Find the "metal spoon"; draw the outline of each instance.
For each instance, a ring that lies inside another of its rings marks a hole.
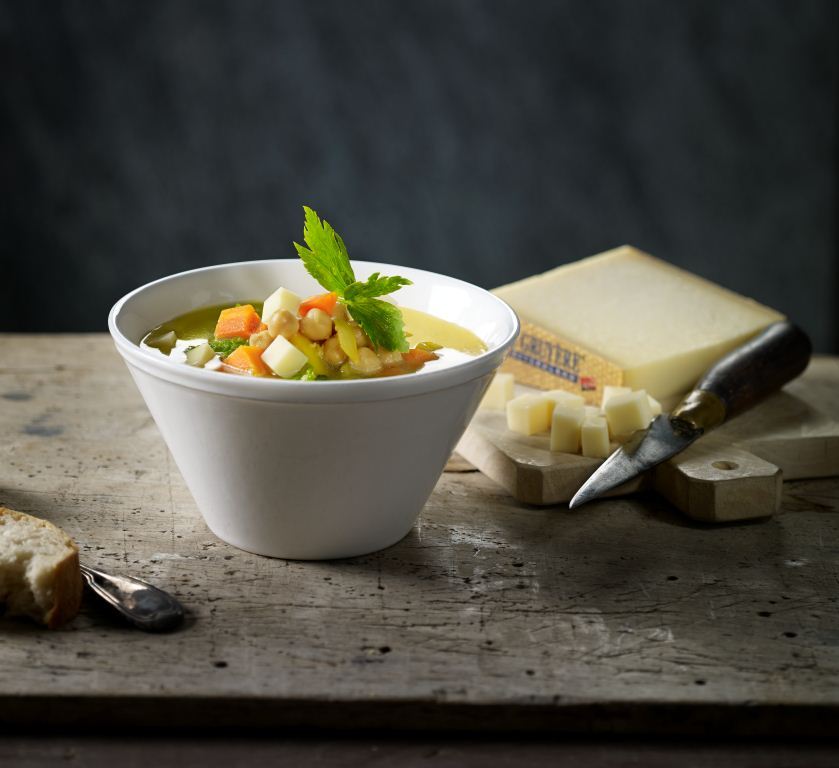
[[[139,579],[131,577],[110,575],[82,564],[80,569],[90,589],[113,607],[138,628],[148,632],[161,632],[173,629],[184,619],[184,609],[178,601],[166,592]]]

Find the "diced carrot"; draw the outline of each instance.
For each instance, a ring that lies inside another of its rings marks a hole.
[[[300,316],[304,317],[311,309],[318,308],[330,315],[334,312],[338,297],[336,292],[330,292],[313,296],[301,302],[299,309]]]
[[[266,376],[271,374],[271,371],[263,361],[261,357],[264,350],[254,346],[242,345],[235,350],[223,361],[226,366],[238,369],[255,376]]]
[[[417,347],[414,348],[403,354],[404,362],[411,367],[418,368],[430,361],[438,359],[438,355],[433,352]]]
[[[222,310],[219,316],[214,334],[217,339],[237,338],[249,338],[251,334],[257,331],[262,323],[260,318],[251,304],[247,304]]]
[[[385,367],[374,376],[380,378],[402,375],[412,372],[413,370],[402,365],[397,366]]]

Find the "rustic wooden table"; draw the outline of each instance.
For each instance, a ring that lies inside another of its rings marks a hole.
[[[290,562],[249,555],[218,541],[205,526],[122,362],[104,335],[36,336],[0,335],[0,504],[48,518],[77,538],[85,562],[106,570],[139,575],[177,594],[191,614],[182,630],[154,637],[135,631],[88,597],[80,616],[65,629],[51,633],[19,619],[0,622],[0,722],[6,729],[25,726],[276,727],[431,729],[599,734],[682,734],[690,736],[834,736],[839,718],[839,480],[799,481],[785,486],[783,513],[765,522],[711,528],[691,523],[654,495],[602,501],[579,510],[522,507],[480,474],[455,461],[441,479],[413,532],[392,548],[370,556],[336,562]],[[821,359],[816,365],[837,366],[836,359]]]

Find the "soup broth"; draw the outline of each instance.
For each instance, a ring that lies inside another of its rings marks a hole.
[[[217,349],[200,367],[224,373],[259,375],[277,378],[318,380],[371,378],[439,370],[480,354],[486,350],[486,345],[475,334],[463,327],[415,309],[400,308],[410,349],[405,355],[372,348],[367,339],[367,348],[379,358],[381,367],[368,372],[358,370],[349,359],[339,365],[332,365],[324,359],[323,346],[293,338],[290,343],[297,344],[309,354],[319,355],[323,365],[313,375],[312,357],[299,373],[288,376],[280,376],[272,369],[243,370],[229,364],[232,354],[226,355],[215,335],[222,312],[233,308],[251,306],[257,315],[262,315],[264,304],[258,300],[245,303],[232,303],[209,306],[180,315],[150,330],[140,342],[140,346],[151,354],[167,356],[172,362],[188,364],[191,352],[209,343]],[[411,357],[423,360],[419,365],[406,362]],[[256,333],[267,333],[266,329]],[[341,321],[335,320],[336,327]]]

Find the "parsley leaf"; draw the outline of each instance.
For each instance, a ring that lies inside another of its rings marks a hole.
[[[294,245],[308,272],[328,291],[334,291],[342,295],[346,287],[355,281],[355,276],[350,263],[346,247],[342,239],[326,221],[322,221],[313,209],[304,206],[305,217],[304,230],[304,240],[308,248],[295,242]]]
[[[389,350],[404,352],[408,350],[409,346],[404,331],[404,324],[402,314],[398,307],[379,299],[362,297],[347,304],[352,317],[361,327],[369,337],[374,346]]]
[[[339,234],[310,207],[304,206],[305,219],[304,228],[304,240],[307,247],[293,243],[307,270],[327,291],[333,291],[339,295],[353,318],[376,346],[388,350],[407,351],[408,347],[402,316],[398,308],[375,297],[387,295],[406,285],[411,285],[411,281],[400,276],[382,277],[377,271],[365,281],[356,281],[345,244]]]
[[[307,363],[297,373],[289,378],[295,380],[310,381],[317,380],[318,377],[315,373],[311,365]]]
[[[208,341],[209,346],[222,358],[228,357],[235,349],[248,343],[248,339],[240,338],[219,339],[213,338]]]
[[[400,276],[382,277],[377,271],[364,282],[357,281],[348,286],[345,290],[344,295],[345,300],[350,303],[362,298],[373,298],[379,296],[388,295],[393,292],[406,285],[412,285],[411,281]]]

